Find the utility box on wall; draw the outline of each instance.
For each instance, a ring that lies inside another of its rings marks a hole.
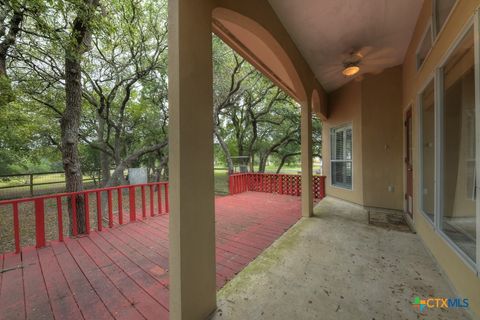
[[[147,168],[129,168],[128,171],[128,180],[130,185],[139,184],[144,184],[148,183],[148,173]]]

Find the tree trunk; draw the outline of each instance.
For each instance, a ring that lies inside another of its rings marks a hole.
[[[259,167],[258,172],[260,173],[264,173],[266,169],[266,165],[268,158],[269,154],[264,154],[266,155],[260,155],[259,163]]]
[[[87,42],[89,30],[88,25],[96,8],[99,4],[99,0],[84,0],[79,6],[77,10],[77,15],[74,21],[70,36],[71,44],[65,48],[65,83],[66,103],[65,110],[61,119],[61,135],[62,157],[65,174],[66,186],[66,192],[78,192],[83,190],[83,186],[81,165],[78,148],[80,122],[82,114],[82,101],[81,62],[82,56],[88,46]],[[86,226],[84,200],[84,196],[76,196],[76,210],[77,230],[78,234],[82,234],[86,233]],[[70,230],[73,234],[73,206],[70,198],[68,203],[70,224]]]
[[[148,153],[154,152],[162,149],[167,146],[167,142],[162,142],[164,143],[154,145],[137,150],[125,159],[120,161],[112,174],[110,179],[106,186],[107,187],[111,187],[123,179],[123,173],[125,169],[129,167],[132,163],[136,161],[142,156]]]
[[[100,159],[101,183],[103,188],[108,182],[110,178],[110,157],[106,152],[100,151],[99,155]],[[105,140],[105,120],[100,113],[97,116],[98,127],[97,130],[97,142],[103,150],[107,150],[107,146]]]
[[[278,167],[276,173],[277,174],[279,174],[285,163],[288,158],[294,156],[300,155],[301,153],[296,152],[298,153],[293,153],[287,154],[283,156],[281,162]]]
[[[227,161],[228,173],[231,174],[234,172],[234,167],[232,157],[227,145],[224,140],[219,133],[217,128],[215,128],[214,131],[216,137],[219,142],[222,149],[225,155]]]
[[[168,155],[164,155],[160,163],[160,176],[159,181],[162,179],[166,181],[168,181],[169,176],[168,165],[168,159],[169,159]]]
[[[253,172],[251,173],[255,172],[254,169],[255,155],[256,154],[252,153],[249,155],[250,165],[250,172]]]
[[[12,91],[11,85],[9,80],[7,76],[7,55],[10,48],[15,45],[16,41],[21,29],[21,25],[24,19],[24,15],[23,11],[18,11],[14,10],[9,22],[8,21],[9,29],[8,33],[4,35],[4,40],[0,44],[0,106],[1,106],[13,101],[15,97]],[[0,22],[2,24],[7,24],[7,21],[5,21],[7,14],[2,11]],[[2,5],[0,8],[3,10],[4,8]]]
[[[66,192],[77,192],[83,190],[82,172],[78,149],[78,140],[81,114],[82,98],[81,71],[80,59],[77,55],[66,52],[65,65],[65,79],[66,101],[66,107],[61,119],[62,157],[65,174],[66,188]],[[86,232],[85,215],[83,196],[76,196],[76,216],[78,229],[78,233],[82,234]],[[73,213],[71,199],[69,197],[68,209],[69,207],[70,230],[73,234]]]

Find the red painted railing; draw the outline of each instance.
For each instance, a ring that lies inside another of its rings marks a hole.
[[[278,174],[260,173],[243,173],[239,174],[230,175],[229,186],[231,195],[249,191],[263,192],[270,193],[275,193],[287,195],[300,196],[301,194],[301,175]],[[313,176],[313,191],[315,199],[323,199],[325,196],[325,176]]]
[[[20,217],[26,219],[31,218],[33,213],[35,220],[35,244],[37,248],[44,247],[47,241],[45,226],[45,216],[56,213],[58,240],[63,241],[65,235],[64,226],[64,212],[68,212],[68,205],[71,204],[72,217],[71,236],[77,236],[79,228],[77,221],[77,205],[83,201],[85,212],[85,229],[88,235],[91,230],[91,215],[95,214],[94,221],[99,232],[104,226],[104,221],[111,229],[116,223],[113,218],[117,218],[118,224],[124,224],[124,204],[123,193],[128,190],[128,209],[130,222],[136,221],[141,212],[141,218],[146,218],[147,214],[151,216],[169,212],[168,187],[168,182],[155,182],[157,183],[140,184],[97,189],[92,189],[79,192],[57,194],[28,198],[0,201],[0,211],[5,210],[13,214],[13,235],[16,254],[21,251],[21,230]],[[116,195],[116,210],[113,202]],[[149,203],[146,202],[148,193]],[[20,210],[21,206],[25,210]],[[139,196],[137,200],[137,191]],[[102,206],[102,197],[104,202]]]

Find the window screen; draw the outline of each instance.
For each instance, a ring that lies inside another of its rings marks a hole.
[[[332,150],[331,167],[332,185],[348,189],[352,189],[352,129],[351,124],[347,126],[340,127],[331,130],[331,144]]]

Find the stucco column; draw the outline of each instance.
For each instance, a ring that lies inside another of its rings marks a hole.
[[[310,103],[303,103],[301,109],[301,157],[302,179],[302,217],[311,217],[313,214],[313,194],[312,157],[312,107]]]
[[[168,37],[169,51],[169,110],[170,114],[169,133],[170,202],[171,206],[169,231],[170,245],[169,259],[170,295],[170,320],[204,319],[216,309],[215,266],[215,243],[213,153],[213,126],[212,55],[211,22],[212,8],[211,1],[169,0],[169,33]]]

